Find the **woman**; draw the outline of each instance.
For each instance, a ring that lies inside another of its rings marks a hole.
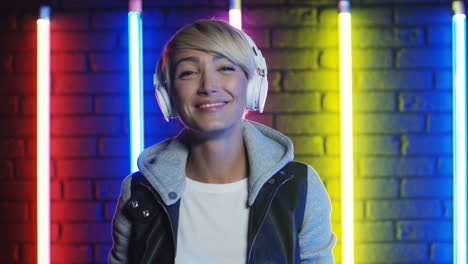
[[[114,244],[109,256],[109,263],[334,263],[332,249],[336,241],[330,226],[330,200],[317,174],[310,166],[293,161],[293,146],[288,138],[275,130],[244,119],[246,109],[263,110],[267,90],[266,65],[261,53],[247,35],[222,21],[212,20],[201,20],[179,30],[167,44],[155,75],[155,84],[158,101],[165,118],[178,117],[186,127],[178,136],[144,150],[138,160],[140,172],[127,177],[123,182],[121,194],[113,222],[113,232]]]

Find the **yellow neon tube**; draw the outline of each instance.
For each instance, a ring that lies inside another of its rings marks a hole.
[[[40,19],[37,20],[37,260],[39,264],[50,264],[50,8],[46,6],[40,8]]]
[[[342,180],[341,185],[342,191],[341,195],[342,219],[342,258],[343,264],[354,264],[354,201],[353,162],[353,117],[352,94],[352,65],[351,42],[351,23],[350,6],[349,1],[339,1],[339,6],[340,12],[339,16],[340,66],[340,101],[341,111],[340,115],[341,125],[341,158]]]

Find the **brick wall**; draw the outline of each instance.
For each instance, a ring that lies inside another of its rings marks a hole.
[[[355,110],[356,196],[356,263],[452,263],[452,234],[451,67],[451,18],[450,1],[442,0],[355,0],[352,5]],[[104,263],[111,244],[110,224],[121,181],[129,171],[127,45],[127,1],[56,0],[52,12],[52,257],[54,263]],[[271,126],[288,135],[295,142],[297,159],[313,165],[324,181],[332,199],[334,232],[340,237],[340,150],[337,15],[336,0],[243,0],[244,27],[262,50],[269,66],[270,92],[263,115],[251,113],[249,118]],[[38,3],[32,0],[25,0],[15,4],[8,4],[0,13],[0,117],[2,125],[0,132],[0,212],[0,263],[35,263],[36,240],[35,105],[36,38],[35,25]],[[198,18],[227,17],[228,0],[167,1],[145,0],[144,4],[145,138],[147,146],[175,134],[182,126],[176,121],[165,123],[154,99],[151,76],[164,43],[177,28]],[[340,243],[335,250],[336,261],[341,262]]]

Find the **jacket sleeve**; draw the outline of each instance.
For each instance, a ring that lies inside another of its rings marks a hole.
[[[323,184],[318,175],[312,167],[308,166],[307,193],[306,203],[303,222],[299,237],[301,264],[330,264],[334,263],[334,259],[332,251],[336,241],[335,235],[331,232],[331,202]]]
[[[127,252],[131,229],[131,223],[128,219],[123,213],[124,206],[130,198],[131,192],[131,176],[128,176],[123,180],[120,195],[117,206],[115,211],[113,220],[112,224],[112,228],[113,246],[109,254],[108,264],[122,264],[127,263]]]

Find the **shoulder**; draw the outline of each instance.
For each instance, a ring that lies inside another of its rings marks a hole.
[[[331,202],[329,196],[325,187],[319,175],[315,169],[309,165],[301,162],[293,161],[287,164],[285,168],[289,173],[294,175],[294,179],[295,185],[299,186],[298,190],[302,193],[301,197],[302,196],[305,203],[305,220],[318,214],[330,214],[331,210]]]
[[[290,161],[285,167],[285,168],[289,173],[294,175],[298,180],[304,182],[307,187],[308,192],[315,189],[324,189],[324,185],[315,169],[309,165],[308,164],[296,161]]]
[[[313,190],[316,189],[320,189],[326,192],[325,189],[325,187],[319,175],[315,169],[309,165],[305,165],[307,166],[307,173],[308,183],[310,187],[309,188]]]
[[[145,182],[147,182],[147,180],[141,172],[137,171],[127,176],[122,180],[120,197],[120,201],[124,204],[131,200],[134,195],[135,195],[136,189],[135,187],[140,183]]]
[[[151,200],[147,197],[151,197],[151,193],[148,193],[148,191],[145,191],[147,187],[145,186],[150,186],[150,184],[144,175],[139,171],[129,174],[122,182],[121,193],[121,198],[122,202],[127,203],[131,200],[140,199]],[[146,188],[142,188],[143,185]]]
[[[131,193],[132,174],[130,174],[122,180],[121,188],[121,192],[120,196],[122,201],[126,201],[130,199]]]
[[[334,263],[332,250],[336,242],[336,238],[331,229],[331,202],[325,186],[317,173],[311,166],[307,165],[307,193],[305,210],[301,230],[299,236],[302,263]]]
[[[305,165],[307,166],[307,203],[310,211],[311,207],[320,208],[323,213],[330,213],[331,209],[331,202],[327,191],[324,184],[319,175],[315,169],[309,165]]]
[[[324,186],[318,174],[315,169],[308,164],[296,161],[291,161],[286,164],[282,170],[286,171],[289,174],[294,176],[295,181],[299,184],[304,184],[308,191],[316,189],[324,189]]]

